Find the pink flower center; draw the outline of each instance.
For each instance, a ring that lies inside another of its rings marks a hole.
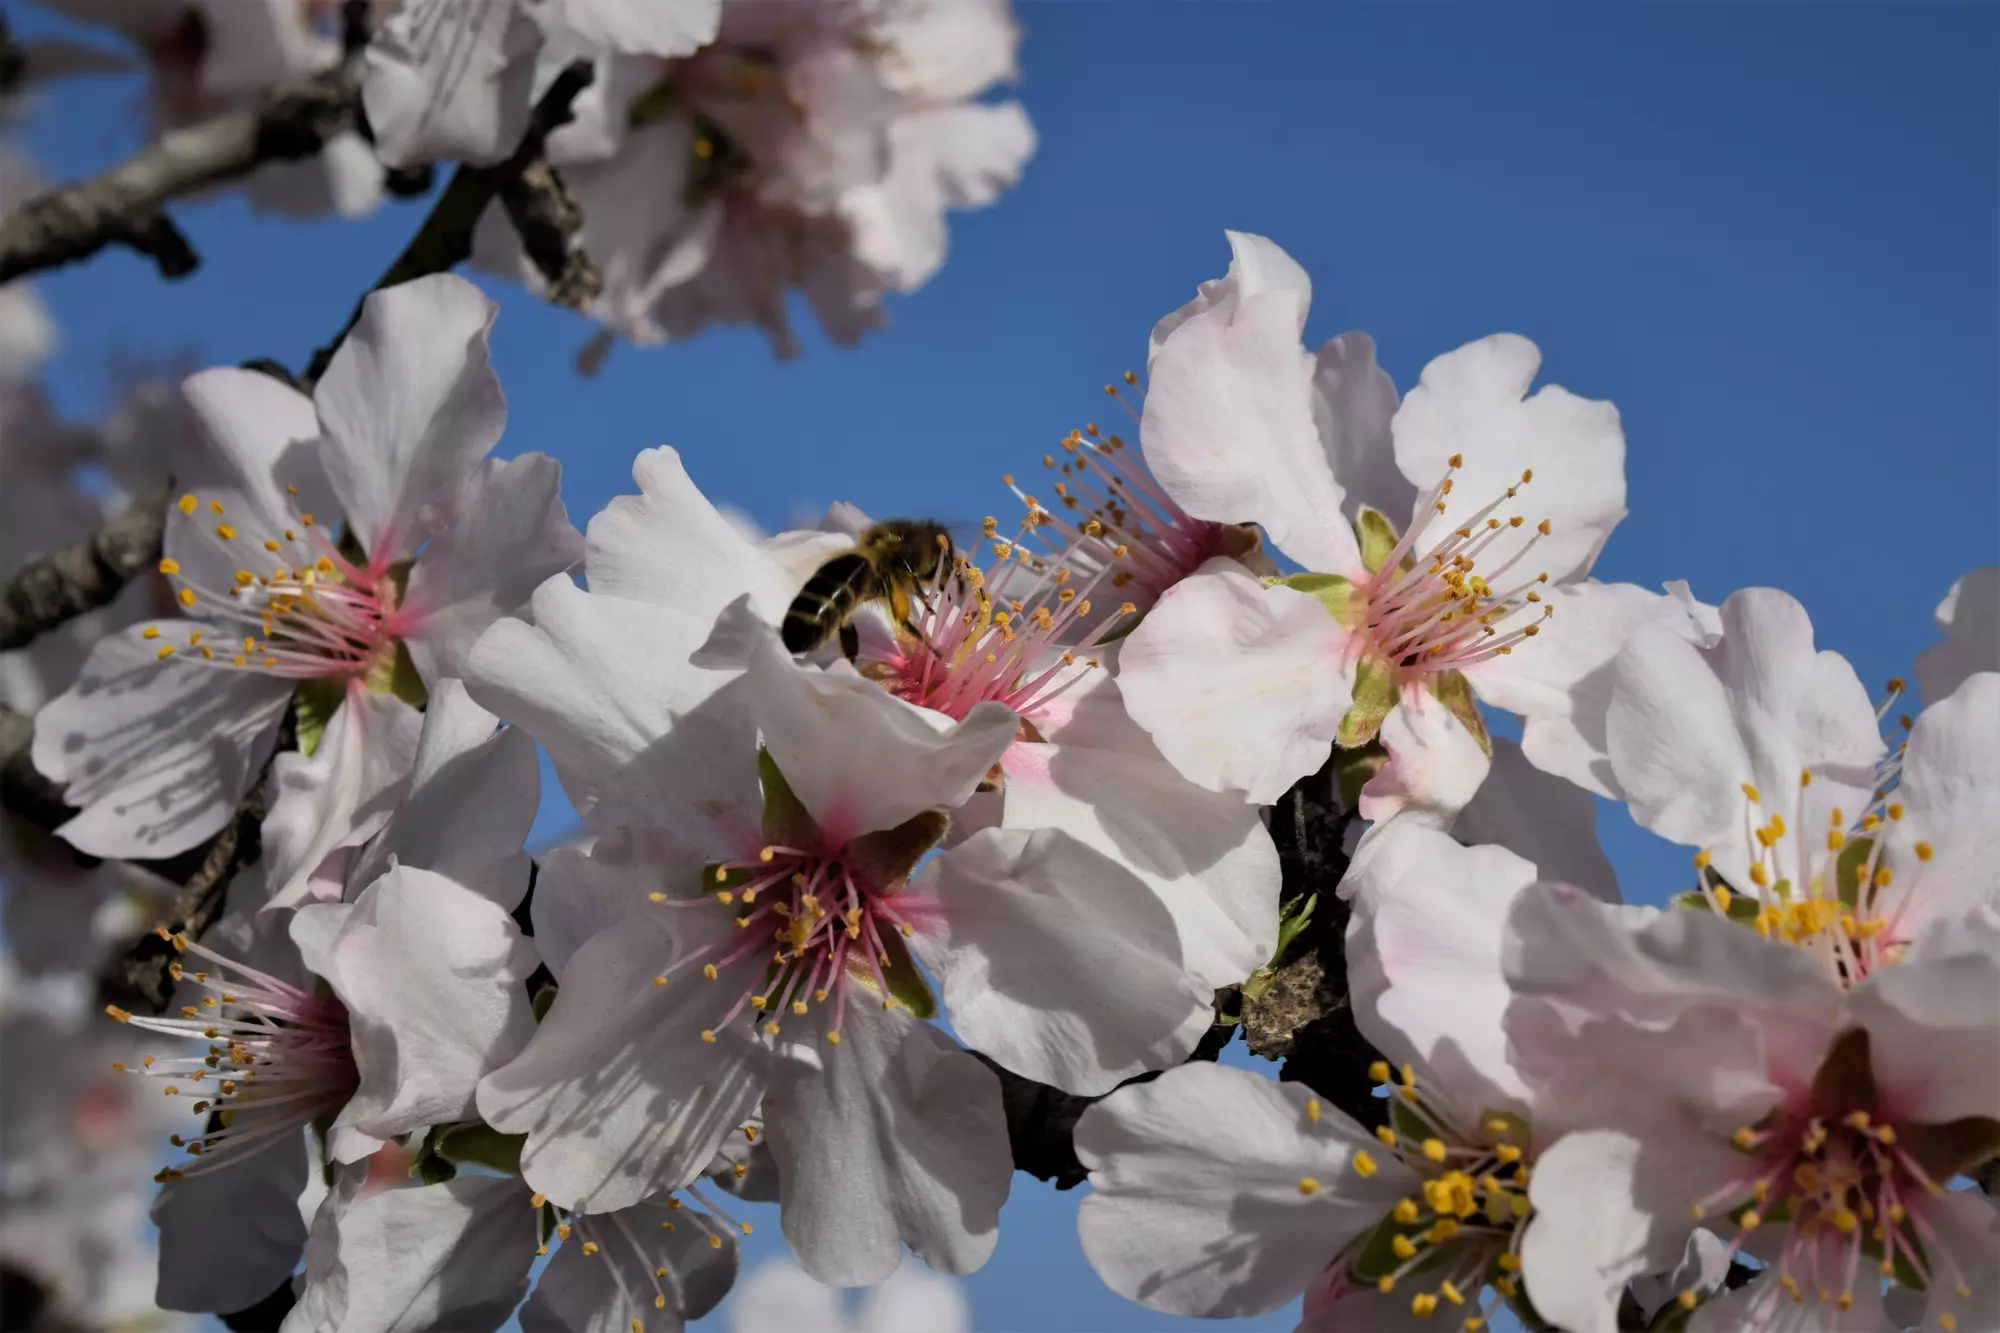
[[[215,970],[188,972],[177,961],[170,970],[175,982],[191,981],[205,993],[197,1003],[180,1007],[179,1018],[138,1015],[107,1005],[110,1017],[146,1031],[207,1043],[205,1055],[170,1058],[145,1057],[138,1071],[114,1064],[118,1073],[137,1072],[165,1081],[164,1095],[192,1099],[191,1114],[204,1119],[204,1132],[170,1138],[200,1164],[163,1169],[158,1179],[165,1180],[209,1170],[254,1151],[272,1139],[301,1129],[321,1117],[339,1112],[358,1088],[359,1078],[352,1051],[347,1011],[335,997],[307,992],[162,929],[158,933],[181,950],[209,961]]]
[[[698,966],[706,980],[720,983],[733,1000],[702,1037],[714,1043],[718,1031],[741,1018],[773,1037],[782,1033],[787,1017],[806,1017],[814,1003],[833,1007],[825,1038],[837,1046],[851,981],[870,987],[886,1009],[898,1004],[889,976],[904,948],[898,938],[914,935],[909,902],[899,912],[896,894],[883,891],[836,852],[768,845],[751,857],[712,866],[713,889],[704,895],[682,900],[654,892],[653,903],[692,910],[717,906],[733,915],[734,930],[684,955],[653,980],[659,986],[684,968]]]
[[[978,702],[1002,702],[1028,722],[1101,663],[1086,655],[1138,609],[1130,601],[1094,621],[1091,594],[1105,580],[1109,564],[1078,580],[1066,557],[1053,564],[1033,558],[1025,545],[993,538],[995,520],[985,520],[994,559],[983,568],[961,555],[938,574],[922,603],[912,607],[914,633],[900,629],[888,656],[867,668],[891,693],[911,703],[962,720]],[[1121,547],[1110,558],[1123,558]]]
[[[241,561],[228,588],[218,589],[197,585],[174,559],[162,560],[159,569],[175,581],[178,603],[206,623],[191,624],[185,645],[174,642],[155,625],[144,633],[160,640],[159,660],[173,657],[299,679],[344,679],[368,674],[392,663],[400,624],[398,582],[387,567],[357,566],[345,557],[311,513],[294,513],[288,526],[270,529],[248,517],[240,531],[218,500],[207,500],[214,543]],[[203,502],[190,493],[178,502],[184,515],[197,515]]]
[[[1364,640],[1369,650],[1408,680],[1464,668],[1511,653],[1516,645],[1538,634],[1540,623],[1554,615],[1538,589],[1549,582],[1546,572],[1518,573],[1539,538],[1552,532],[1549,519],[1529,527],[1524,515],[1499,513],[1532,479],[1532,470],[1460,524],[1426,546],[1426,536],[1441,524],[1463,455],[1452,456],[1445,478],[1434,488],[1379,570],[1355,589],[1365,609]]]

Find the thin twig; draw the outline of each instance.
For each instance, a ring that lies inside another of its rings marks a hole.
[[[166,203],[216,183],[242,177],[265,163],[300,159],[317,154],[331,138],[357,128],[360,98],[355,69],[345,64],[273,89],[249,104],[167,133],[132,158],[91,179],[56,188],[24,203],[0,223],[0,281],[88,258],[109,244],[123,244],[151,257],[164,278],[184,277],[199,265],[198,254],[164,211]]]
[[[45,777],[34,767],[31,756],[34,727],[33,719],[0,703],[0,808],[45,831],[53,832],[78,812],[64,800],[63,787]]]
[[[83,539],[22,566],[0,588],[0,652],[24,647],[40,635],[78,616],[110,604],[130,580],[159,561],[170,485],[164,483],[138,495],[121,515],[104,523]]]
[[[496,197],[501,197],[522,234],[525,245],[551,285],[551,295],[586,305],[602,287],[595,266],[571,243],[581,218],[544,156],[547,137],[571,119],[574,99],[595,80],[591,62],[579,60],[566,67],[541,97],[530,116],[529,125],[514,153],[499,163],[484,167],[460,165],[410,242],[371,288],[371,292],[451,269],[472,255],[474,233],[479,219]],[[342,342],[358,321],[366,298],[365,293],[337,336],[314,354],[302,382],[309,387],[320,379]]]

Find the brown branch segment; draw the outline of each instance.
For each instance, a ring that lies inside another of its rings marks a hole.
[[[34,729],[33,719],[0,703],[0,807],[42,830],[51,832],[69,820],[77,811],[64,800],[62,787],[44,776],[33,765],[31,752]]]
[[[460,165],[407,246],[371,288],[371,292],[451,269],[472,256],[475,227],[488,206],[499,197],[522,235],[525,247],[550,284],[552,298],[578,306],[588,304],[601,289],[602,279],[592,263],[572,242],[582,217],[544,156],[548,136],[571,119],[574,99],[595,80],[591,62],[579,60],[564,68],[536,104],[521,142],[507,159],[489,166]],[[309,388],[321,378],[339,347],[360,317],[365,294],[337,336],[314,354],[302,382]]]
[[[358,126],[360,95],[355,73],[344,65],[274,89],[250,104],[166,133],[132,158],[91,179],[58,187],[24,203],[0,223],[0,282],[90,257],[109,244],[122,244],[152,257],[164,278],[181,277],[198,267],[199,256],[164,211],[165,204],[204,187],[243,176],[266,162],[294,160],[314,155],[331,139]]]
[[[0,593],[0,651],[22,648],[41,634],[73,618],[111,603],[130,579],[158,563],[170,488],[163,484],[139,495],[124,513],[73,544],[28,563],[8,579]]]

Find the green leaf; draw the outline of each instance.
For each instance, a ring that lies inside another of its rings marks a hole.
[[[428,704],[428,693],[421,676],[405,645],[397,640],[394,655],[376,663],[363,678],[364,685],[370,692],[390,694],[415,708],[422,709]]]
[[[1725,914],[1729,920],[1744,924],[1754,923],[1761,909],[1756,898],[1732,891]],[[1690,890],[1675,896],[1671,901],[1674,907],[1710,912],[1714,909],[1708,897],[1699,890]]]
[[[1314,573],[1299,573],[1266,581],[1272,585],[1288,587],[1312,596],[1319,600],[1339,623],[1351,630],[1357,627],[1364,607],[1355,594],[1353,582],[1339,575]]]
[[[1350,710],[1341,721],[1337,735],[1338,744],[1345,749],[1359,747],[1375,739],[1386,716],[1399,702],[1400,688],[1390,666],[1371,654],[1360,658],[1357,668]]]
[[[1399,539],[1396,529],[1385,516],[1371,508],[1363,507],[1354,526],[1355,533],[1360,546],[1363,565],[1371,574],[1380,572],[1386,565]]]
[[[301,752],[309,758],[315,753],[334,714],[345,697],[345,687],[341,681],[322,679],[302,681],[295,694],[295,710],[298,743]]]
[[[438,1137],[435,1152],[453,1163],[477,1165],[508,1175],[520,1175],[522,1155],[526,1134],[503,1134],[482,1123],[473,1122],[446,1127]]]
[[[1390,760],[1385,747],[1377,740],[1357,748],[1341,748],[1336,753],[1336,772],[1343,809],[1357,811],[1362,790]]]
[[[762,820],[762,831],[767,844],[812,847],[821,841],[821,832],[813,817],[796,795],[768,751],[760,748],[758,758],[759,774],[765,803]]]
[[[881,970],[891,997],[918,1019],[928,1019],[936,1013],[935,999],[900,935],[892,932],[882,936],[883,950],[889,961]],[[871,992],[881,994],[868,959],[850,950],[846,964],[849,977]]]
[[[843,854],[843,860],[866,882],[886,893],[893,893],[901,889],[924,857],[942,840],[949,828],[949,816],[941,810],[922,811],[895,828],[863,834],[851,840]]]
[[[1428,684],[1429,690],[1471,734],[1483,752],[1490,757],[1492,750],[1492,743],[1476,701],[1463,674],[1455,670],[1449,670],[1432,677]]]

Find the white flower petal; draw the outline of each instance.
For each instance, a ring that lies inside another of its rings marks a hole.
[[[1607,716],[1607,744],[1613,771],[1639,824],[1678,843],[1711,849],[1717,869],[1734,885],[1746,887],[1752,848],[1749,828],[1767,817],[1749,809],[1745,783],[1804,836],[1818,838],[1835,806],[1857,817],[1873,787],[1872,766],[1883,749],[1872,704],[1850,665],[1835,652],[1814,652],[1810,621],[1797,601],[1773,589],[1748,589],[1732,595],[1722,606],[1724,637],[1713,648],[1700,648],[1660,623],[1643,624],[1632,634],[1614,667],[1614,694]],[[1805,884],[1807,868],[1793,864],[1799,839],[1779,839],[1777,877]],[[1813,769],[1814,785],[1801,791],[1801,772]]]
[[[166,1182],[153,1205],[152,1218],[160,1230],[158,1303],[163,1309],[230,1313],[259,1303],[290,1277],[307,1243],[307,1228],[298,1204],[308,1172],[306,1136],[303,1131],[280,1137],[251,1156],[223,1167]]]
[[[1396,459],[1402,473],[1424,493],[1446,476],[1449,457],[1462,454],[1463,464],[1455,473],[1453,508],[1476,509],[1496,500],[1530,468],[1534,479],[1522,488],[1518,503],[1530,524],[1549,519],[1553,533],[1539,539],[1518,574],[1546,571],[1557,584],[1586,575],[1604,541],[1625,514],[1624,441],[1614,405],[1582,398],[1551,384],[1526,397],[1542,361],[1538,347],[1519,335],[1499,334],[1472,343],[1432,360],[1396,415],[1393,428]]]
[[[1464,842],[1502,846],[1535,865],[1541,879],[1573,885],[1611,903],[1619,899],[1616,874],[1596,835],[1597,806],[1589,792],[1530,763],[1519,743],[1494,737],[1491,773],[1450,828]]]
[[[704,1316],[721,1300],[735,1280],[741,1250],[735,1232],[717,1223],[697,1224],[691,1210],[674,1210],[658,1200],[608,1214],[572,1217],[572,1239],[562,1244],[537,1281],[534,1294],[520,1312],[522,1333],[629,1333],[636,1323],[647,1329],[680,1329],[683,1322]],[[598,1245],[596,1254],[585,1255],[585,1240]],[[708,1243],[711,1233],[723,1240],[719,1249]],[[804,1333],[811,1325],[797,1325],[786,1333]],[[665,1304],[655,1307],[656,1297],[665,1297]]]
[[[709,624],[736,598],[748,592],[759,616],[775,625],[782,617],[807,577],[785,566],[739,530],[694,486],[676,450],[662,447],[644,451],[633,462],[632,475],[641,493],[614,497],[589,521],[586,539],[586,578],[591,591],[668,608]]]
[[[536,947],[560,984],[571,957],[592,938],[649,908],[647,895],[659,886],[693,882],[702,872],[706,859],[697,849],[662,829],[617,829],[597,840],[587,853],[574,847],[558,848],[546,857],[538,874],[532,910]]]
[[[466,473],[495,446],[505,426],[506,406],[489,358],[488,339],[498,307],[469,282],[452,274],[436,274],[368,294],[360,317],[319,382],[313,399],[327,434],[322,456],[332,486],[343,502],[348,522],[375,565],[385,566],[414,555],[428,536],[431,511],[452,502]]]
[[[1424,690],[1408,688],[1385,718],[1378,735],[1390,759],[1363,787],[1359,807],[1361,816],[1378,824],[1400,816],[1418,815],[1447,824],[1469,803],[1485,781],[1491,761],[1469,729],[1446,707]]]
[[[1193,518],[1233,523],[1258,522],[1278,549],[1309,570],[1352,576],[1360,572],[1358,545],[1340,514],[1344,497],[1314,419],[1316,362],[1300,341],[1311,290],[1295,264],[1267,240],[1230,234],[1237,257],[1206,308],[1182,318],[1152,355],[1140,433],[1146,464],[1169,495]]]
[[[1414,510],[1417,490],[1397,467],[1390,427],[1398,407],[1398,395],[1393,381],[1376,362],[1374,341],[1365,333],[1351,330],[1325,342],[1317,352],[1313,394],[1314,415],[1328,460],[1344,492],[1342,513],[1350,522],[1357,521],[1362,507],[1374,508],[1399,527]]]
[[[1973,673],[2000,671],[2000,566],[1987,566],[1972,571],[1956,582],[1936,610],[1936,621],[1946,637],[1917,656],[1914,668],[1927,709],[1946,699]]]
[[[462,682],[448,679],[430,696],[406,794],[381,831],[356,857],[346,876],[350,891],[358,891],[395,864],[435,871],[512,912],[526,892],[531,861],[522,846],[536,814],[540,796],[539,763],[532,738],[517,726],[495,731],[496,718],[471,700]]]
[[[697,973],[682,972],[660,987],[652,980],[675,954],[673,940],[650,919],[636,918],[589,941],[571,957],[557,1000],[518,1059],[482,1079],[476,1100],[481,1117],[499,1131],[529,1135],[522,1158],[524,1180],[565,1207],[609,1212],[700,1177],[722,1140],[755,1110],[762,1090],[766,1056],[730,1027],[709,1044],[699,1038],[705,1022],[713,1022],[716,993]]]
[[[998,1212],[1007,1195],[1013,1168],[997,1076],[932,1025],[915,1021],[902,1011],[883,1011],[858,995],[843,1021],[839,1046],[822,1046],[819,1067],[788,1060],[774,1077],[764,1107],[768,1138],[780,1175],[784,1232],[803,1268],[818,1279],[836,1285],[869,1285],[894,1271],[905,1244],[934,1269],[966,1273],[983,1266],[998,1239]],[[831,1021],[823,1006],[816,1022]]]
[[[425,718],[415,708],[390,695],[368,692],[357,685],[350,686],[310,757],[292,751],[273,760],[271,780],[275,795],[263,824],[262,867],[270,893],[267,909],[288,909],[316,899],[338,901],[340,877],[321,876],[322,864],[338,849],[357,846],[376,834],[405,798]]]
[[[913,891],[924,915],[918,953],[939,980],[954,1028],[969,1044],[1025,1077],[1082,1095],[1101,1095],[1135,1074],[1177,1064],[1191,1052],[1211,1023],[1212,989],[1184,965],[1176,922],[1152,889],[1120,864],[1062,832],[988,829],[932,863]]]
[[[666,58],[687,55],[715,39],[721,11],[721,0],[547,0],[534,11],[548,29],[568,31],[588,44],[616,52]]]
[[[37,770],[65,787],[65,799],[81,812],[56,831],[78,849],[103,857],[158,858],[188,849],[221,829],[260,772],[294,688],[290,680],[185,659],[160,661],[159,645],[174,644],[187,654],[186,636],[204,622],[169,620],[136,625],[97,641],[75,685],[38,712],[32,756]]]
[[[455,1333],[489,1333],[503,1325],[526,1292],[537,1240],[536,1217],[526,1187],[513,1178],[467,1174],[437,1185],[395,1187],[362,1194],[356,1187],[364,1171],[351,1169],[329,1194],[316,1219],[306,1253],[308,1274],[297,1304],[280,1327],[280,1333],[416,1333],[449,1328]]]
[[[762,808],[755,767],[755,729],[740,685],[731,676],[687,665],[713,627],[666,609],[582,591],[560,576],[538,588],[532,602],[533,624],[502,619],[483,636],[473,652],[466,681],[473,698],[528,732],[548,751],[571,801],[594,829],[665,824],[705,846],[727,848],[758,838]]]
[[[1323,1272],[1344,1247],[1379,1223],[1415,1181],[1407,1169],[1344,1113],[1328,1105],[1311,1117],[1312,1094],[1300,1083],[1279,1084],[1239,1069],[1197,1062],[1168,1071],[1156,1080],[1121,1089],[1085,1111],[1074,1134],[1078,1156],[1091,1172],[1092,1191],[1080,1205],[1078,1227],[1085,1255],[1107,1284],[1129,1299],[1166,1313],[1225,1318],[1265,1313],[1296,1297]],[[1369,1153],[1378,1170],[1365,1178],[1355,1165],[1359,1154]]]
[[[1384,830],[1356,880],[1346,950],[1355,1018],[1364,1035],[1397,1066],[1413,1058],[1434,1073],[1449,1103],[1470,1118],[1484,1111],[1532,1111],[1535,1093],[1513,1066],[1502,1020],[1510,994],[1502,968],[1505,923],[1516,895],[1536,878],[1536,867],[1503,847],[1464,847],[1443,832],[1408,823]]]
[[[2000,1208],[1991,1197],[1969,1190],[1949,1193],[1923,1205],[1924,1216],[1959,1269],[1969,1294],[1961,1296],[1954,1285],[1940,1282],[1933,1284],[1922,1324],[1924,1328],[1939,1328],[1938,1315],[1952,1313],[1959,1329],[2000,1328]]]
[[[1296,780],[1322,767],[1351,701],[1352,668],[1344,661],[1349,637],[1318,599],[1286,587],[1266,587],[1231,561],[1217,559],[1168,590],[1121,645],[1118,682],[1131,717],[1149,732],[1163,755],[1189,780],[1212,791],[1241,790],[1252,804],[1271,804]]]
[[[1909,736],[1896,797],[1905,807],[1905,816],[1887,826],[1886,858],[1896,877],[1889,890],[1878,899],[1878,914],[1897,920],[1897,935],[1912,938],[1932,919],[1955,917],[1977,906],[2000,907],[2000,749],[1992,741],[2000,732],[2000,673],[1984,672],[1969,677],[1953,693],[1919,713]]]
[[[472,647],[482,632],[503,615],[520,612],[541,582],[568,569],[582,557],[583,540],[570,523],[559,495],[561,466],[548,456],[533,452],[508,461],[484,459],[463,475],[454,494],[442,502],[428,524],[432,537],[413,568],[404,600],[392,622],[427,684],[434,686],[445,677],[464,675]]]
[[[511,154],[527,124],[541,30],[513,0],[419,0],[400,9],[376,30],[367,48],[362,100],[381,161],[397,167],[453,159],[485,164]]]
[[[524,983],[540,962],[534,948],[505,910],[478,894],[430,871],[398,866],[368,886],[353,905],[309,907],[300,913],[344,913],[345,919],[331,946],[325,977],[347,1007],[359,1085],[335,1123],[381,1140],[471,1117],[478,1080],[519,1053],[536,1029]]]
[[[1233,311],[1240,299],[1276,291],[1296,294],[1302,302],[1309,303],[1311,288],[1309,275],[1276,243],[1253,233],[1224,231],[1232,251],[1231,267],[1224,277],[1200,282],[1196,298],[1157,321],[1149,337],[1148,368],[1172,334],[1190,319],[1216,308]]]
[[[2000,915],[1981,909],[1961,919],[1936,921],[1897,964],[1878,968],[1848,994],[1848,1011],[1870,1034],[1871,1063],[1878,1088],[1899,1119],[1938,1124],[1971,1116],[2000,1120],[2000,1041],[1995,1040],[1995,999],[2000,996]]]

